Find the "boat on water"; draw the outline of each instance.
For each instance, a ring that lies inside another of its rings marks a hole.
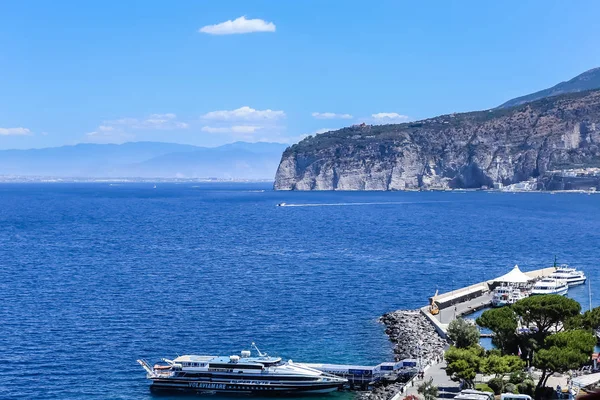
[[[583,271],[580,271],[565,264],[564,264],[557,267],[556,271],[551,274],[550,277],[555,279],[564,280],[566,281],[569,287],[579,285],[585,283],[587,279]]]
[[[284,202],[280,202],[282,203],[278,203],[277,206],[280,207],[286,206],[286,203]]]
[[[163,359],[161,364],[157,364],[152,367],[147,361],[141,359],[136,361],[147,371],[147,378],[152,381],[150,388],[154,391],[178,391],[208,393],[228,393],[270,395],[287,395],[325,393],[335,391],[343,386],[348,380],[290,361],[284,362],[280,357],[272,357],[260,352],[253,342],[252,346],[259,356],[252,356],[250,351],[243,351],[239,354],[226,357],[217,356],[185,355],[172,359]]]
[[[568,291],[568,285],[566,280],[561,280],[553,278],[544,278],[534,284],[531,294],[533,295],[552,294],[566,295]]]
[[[500,286],[495,288],[492,294],[492,299],[491,303],[493,307],[501,307],[513,304],[518,301],[529,296],[529,293],[516,287],[508,286]]]

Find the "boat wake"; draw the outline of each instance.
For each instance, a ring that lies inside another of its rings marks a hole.
[[[381,205],[394,205],[413,204],[436,203],[444,203],[449,201],[406,201],[402,202],[361,202],[339,203],[295,203],[297,204],[281,203],[277,204],[277,206],[282,207],[319,207],[342,206],[358,206]]]

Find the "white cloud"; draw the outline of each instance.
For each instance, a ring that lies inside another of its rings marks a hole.
[[[178,120],[176,114],[172,113],[165,113],[161,114],[157,113],[141,118],[126,117],[113,120],[105,120],[93,131],[86,134],[86,141],[100,143],[121,143],[135,138],[137,136],[131,131],[170,131],[190,128],[189,124]]]
[[[258,126],[246,125],[237,125],[235,126],[221,127],[205,126],[201,128],[201,132],[214,133],[224,133],[245,134],[252,134],[263,127]]]
[[[285,112],[268,109],[264,110],[257,110],[247,106],[244,106],[234,110],[223,110],[208,112],[201,117],[208,120],[229,121],[233,120],[246,121],[269,120],[276,120],[285,117]]]
[[[322,128],[317,130],[313,133],[316,134],[320,134],[335,130],[337,129],[329,128]]]
[[[32,134],[30,130],[27,128],[19,127],[15,127],[17,128],[0,128],[0,136],[27,136]]]
[[[115,120],[111,120],[103,121],[103,123],[97,130],[107,131],[119,128],[129,129],[166,130],[185,129],[189,127],[187,123],[178,121],[176,114],[170,113],[163,114],[152,114],[142,119],[126,117]]]
[[[393,113],[386,113],[382,112],[382,113],[371,114],[372,118],[378,121],[393,121],[395,122],[406,121],[410,120],[408,116],[392,112]]]
[[[317,112],[312,112],[311,116],[317,119],[351,119],[354,117],[350,114],[340,114],[328,112],[321,113]]]
[[[247,19],[244,15],[234,20],[230,20],[217,24],[205,26],[199,29],[199,32],[214,35],[218,35],[241,34],[259,32],[275,32],[276,26],[271,22],[267,22],[261,19]]]
[[[86,142],[97,143],[123,143],[135,139],[135,135],[127,132],[115,130],[102,130],[98,129],[98,130],[86,133]]]

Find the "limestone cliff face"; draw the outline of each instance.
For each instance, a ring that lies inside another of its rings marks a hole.
[[[509,184],[540,176],[549,170],[580,167],[600,166],[600,90],[547,98],[513,108],[447,115],[411,123],[375,126],[364,125],[347,128],[307,138],[284,151],[277,173],[274,186],[276,190],[394,190],[492,187],[496,183]]]

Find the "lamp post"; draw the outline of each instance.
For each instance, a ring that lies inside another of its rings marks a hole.
[[[419,340],[418,343],[418,360],[419,370],[419,374],[421,373],[423,368],[422,363],[422,344],[423,344],[422,340]]]

